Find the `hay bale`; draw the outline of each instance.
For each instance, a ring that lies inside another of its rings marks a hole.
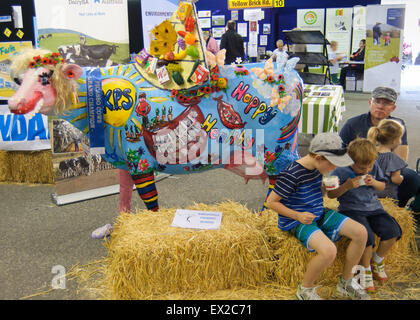
[[[7,182],[11,181],[10,166],[8,152],[1,150],[0,151],[0,182]]]
[[[122,214],[117,219],[111,239],[105,244],[108,249],[108,257],[101,261],[101,266],[86,273],[98,276],[94,283],[84,282],[89,286],[88,291],[103,299],[294,299],[297,285],[301,282],[309,260],[315,255],[302,246],[297,239],[277,227],[277,214],[269,209],[261,216],[250,211],[242,205],[234,202],[223,202],[216,205],[197,204],[186,209],[224,212],[220,230],[193,230],[170,227],[176,209],[164,209],[157,213],[143,210],[134,215]],[[405,298],[419,299],[420,295],[414,284],[420,277],[420,261],[415,240],[415,225],[412,215],[406,210],[397,206],[389,199],[381,199],[383,206],[399,223],[403,231],[403,236],[394,246],[386,258],[387,270],[390,279],[385,286],[376,283],[380,293],[376,293],[376,298],[388,299]],[[345,252],[350,240],[343,238],[337,243],[338,251],[334,264],[320,277],[319,284],[324,286],[319,293],[323,298],[335,298],[335,286],[339,276],[342,272]],[[335,200],[325,199],[325,205],[336,210],[339,203]]]
[[[52,154],[51,150],[45,150],[43,151],[2,151],[0,154],[0,182],[7,182],[30,183],[50,184],[54,184],[55,180],[54,179],[52,161]]]
[[[205,292],[237,288],[254,288],[269,281],[273,264],[271,252],[259,225],[268,219],[252,213],[242,205],[231,202],[226,202],[216,205],[198,204],[188,208],[193,210],[220,211],[224,213],[220,230],[196,230],[171,227],[172,222],[176,209],[163,209],[156,213],[144,210],[134,215],[122,214],[117,219],[111,241],[107,244],[109,256],[108,269],[105,275],[110,299],[149,299],[157,295],[166,295],[186,291]]]

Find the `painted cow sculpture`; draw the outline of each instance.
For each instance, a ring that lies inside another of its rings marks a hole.
[[[21,85],[14,96],[9,99],[9,107],[12,113],[23,114],[38,112],[48,114],[55,110],[61,117],[92,137],[92,132],[103,136],[104,150],[102,157],[116,167],[129,171],[147,208],[151,210],[158,210],[157,194],[154,178],[154,171],[172,174],[186,174],[214,168],[226,168],[248,179],[260,178],[264,181],[267,176],[276,176],[284,167],[297,158],[297,130],[301,112],[302,98],[302,81],[294,69],[296,61],[285,61],[275,64],[270,59],[264,63],[233,65],[223,65],[223,57],[204,53],[202,63],[210,72],[202,82],[190,84],[189,88],[179,88],[168,83],[163,86],[157,86],[149,81],[145,73],[145,67],[137,60],[132,64],[101,68],[82,68],[77,65],[65,63],[60,54],[34,48],[15,57],[12,66],[13,75]],[[94,116],[100,120],[98,125]]]

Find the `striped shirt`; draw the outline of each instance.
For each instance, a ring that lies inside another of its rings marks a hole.
[[[300,212],[310,212],[316,216],[315,221],[323,214],[323,198],[321,189],[322,181],[322,174],[317,170],[310,170],[304,167],[295,161],[280,173],[273,191],[282,198],[280,202],[290,209]],[[298,221],[278,214],[278,227],[283,230],[289,230],[301,223]]]

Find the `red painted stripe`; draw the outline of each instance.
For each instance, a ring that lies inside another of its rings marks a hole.
[[[157,190],[152,190],[154,191],[151,191],[145,194],[140,194],[140,195],[142,199],[147,199],[145,200],[155,197],[157,194]]]

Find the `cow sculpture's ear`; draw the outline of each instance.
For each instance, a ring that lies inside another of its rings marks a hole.
[[[75,64],[65,64],[62,69],[63,74],[66,79],[69,80],[77,80],[82,75],[83,71],[81,67]]]

